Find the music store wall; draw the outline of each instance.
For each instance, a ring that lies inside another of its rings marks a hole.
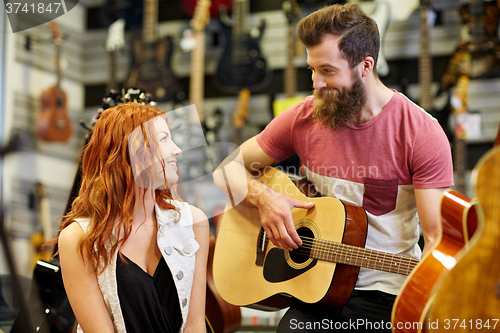
[[[63,211],[73,179],[85,130],[79,124],[80,118],[90,123],[113,76],[118,85],[123,84],[134,64],[132,37],[143,32],[132,27],[142,27],[142,21],[132,22],[124,31],[124,44],[113,50],[116,66],[110,66],[109,49],[106,45],[110,25],[119,15],[105,17],[105,2],[87,1],[81,2],[72,10],[56,20],[63,36],[61,48],[61,87],[67,96],[67,112],[72,125],[72,134],[67,142],[47,142],[37,139],[35,134],[36,120],[42,105],[40,98],[43,91],[54,85],[57,79],[53,60],[56,54],[49,24],[44,24],[19,33],[6,35],[6,71],[4,91],[4,139],[17,130],[29,136],[28,148],[6,159],[2,172],[4,204],[9,207],[7,216],[21,274],[31,276],[30,258],[33,251],[29,238],[40,222],[33,210],[29,208],[29,195],[36,181],[42,182],[50,199],[50,217],[53,222]],[[296,96],[303,97],[311,93],[311,81],[303,47],[298,47],[294,56],[289,59],[289,18],[281,6],[283,1],[248,1],[249,10],[245,17],[248,21],[248,30],[257,40],[258,52],[271,76],[264,76],[262,86],[253,88],[247,102],[248,117],[238,132],[232,119],[241,104],[237,100],[244,85],[234,89],[217,83],[221,60],[226,46],[223,25],[217,16],[211,17],[205,28],[204,70],[202,74],[204,109],[204,116],[220,115],[221,122],[218,134],[220,141],[235,142],[239,132],[241,141],[257,133],[273,118],[273,101],[287,97],[287,68],[295,68],[296,87],[292,90]],[[387,85],[404,92],[415,101],[419,102],[419,59],[422,55],[418,1],[409,1],[416,6],[401,8],[401,1],[390,0],[390,13],[382,34],[382,51],[388,63],[388,72],[380,77]],[[189,101],[192,63],[192,51],[184,52],[181,47],[192,18],[181,7],[183,2],[175,0],[159,0],[158,7],[157,38],[171,40],[172,51],[168,64],[182,94]],[[436,92],[449,60],[454,54],[460,39],[460,30],[463,26],[458,3],[452,0],[435,0],[433,6],[438,18],[430,30],[431,90]],[[500,103],[500,81],[497,74],[472,80],[469,86],[469,107],[482,115],[482,138],[467,143],[472,156],[482,144],[489,145],[495,136],[500,119],[497,107]],[[377,0],[359,2],[369,13],[384,13]],[[303,14],[328,1],[299,1]],[[434,107],[438,110],[445,108],[447,100],[444,95],[434,100]],[[174,103],[163,101],[159,105],[168,111],[175,107]],[[0,274],[6,274],[6,268],[0,263]]]

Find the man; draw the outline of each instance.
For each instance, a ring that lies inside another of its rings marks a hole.
[[[296,249],[301,243],[291,218],[291,207],[310,209],[314,204],[295,200],[272,190],[251,177],[249,172],[246,180],[238,179],[236,170],[246,167],[247,172],[271,165],[295,153],[299,156],[306,176],[324,196],[332,196],[363,207],[368,216],[367,248],[418,258],[422,255],[418,243],[420,223],[425,243],[424,254],[431,248],[440,235],[440,202],[443,188],[453,185],[451,154],[449,144],[437,121],[403,95],[383,85],[375,71],[380,45],[379,33],[375,22],[363,13],[357,5],[333,5],[321,9],[302,19],[297,26],[298,35],[307,48],[307,61],[312,72],[314,94],[276,117],[263,132],[247,141],[240,148],[244,163],[232,162],[224,164],[225,172],[233,196],[248,192],[242,204],[257,206],[266,235],[277,246],[290,250]],[[406,277],[402,275],[361,268],[354,291],[346,304],[341,308],[332,308],[296,301],[280,322],[278,332],[319,332],[352,330],[357,331],[389,331],[392,305]],[[220,172],[215,172],[215,181],[222,190],[226,185]]]

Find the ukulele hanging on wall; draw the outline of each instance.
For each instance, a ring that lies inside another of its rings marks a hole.
[[[55,72],[57,80],[55,85],[49,88],[42,93],[41,98],[42,111],[39,115],[36,121],[36,131],[37,137],[44,141],[57,142],[67,142],[71,136],[72,132],[71,120],[69,118],[67,112],[67,98],[66,93],[62,90],[60,85],[61,81],[61,73],[60,64],[62,37],[58,24],[54,21],[50,21],[50,26],[55,47]]]

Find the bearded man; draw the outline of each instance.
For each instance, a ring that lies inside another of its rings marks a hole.
[[[375,70],[380,46],[379,32],[375,22],[361,11],[358,5],[349,5],[324,7],[302,19],[297,25],[297,33],[307,50],[307,61],[312,72],[314,94],[279,115],[260,133],[240,146],[243,163],[224,163],[226,181],[219,170],[214,175],[216,183],[223,191],[230,183],[233,194],[249,192],[242,204],[257,207],[267,237],[278,247],[292,250],[303,244],[295,229],[291,213],[292,207],[310,209],[314,203],[299,201],[277,192],[256,180],[247,171],[247,179],[239,179],[237,169],[245,168],[250,172],[276,163],[296,153],[301,160],[303,173],[324,196],[332,196],[364,208],[368,219],[366,248],[417,258],[423,255],[418,243],[421,228],[425,243],[423,254],[428,253],[440,236],[440,203],[443,189],[453,185],[453,169],[449,142],[437,121],[402,94],[385,86],[379,79]],[[296,299],[280,322],[278,332],[342,332],[350,330],[358,332],[390,332],[391,308],[407,276],[361,267],[353,293],[345,305],[336,308],[315,304],[306,304]]]

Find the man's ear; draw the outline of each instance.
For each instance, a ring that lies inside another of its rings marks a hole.
[[[375,64],[375,60],[370,56],[366,56],[364,60],[360,62],[359,66],[360,66],[359,70],[360,70],[361,77],[366,77],[369,73],[373,72]]]

